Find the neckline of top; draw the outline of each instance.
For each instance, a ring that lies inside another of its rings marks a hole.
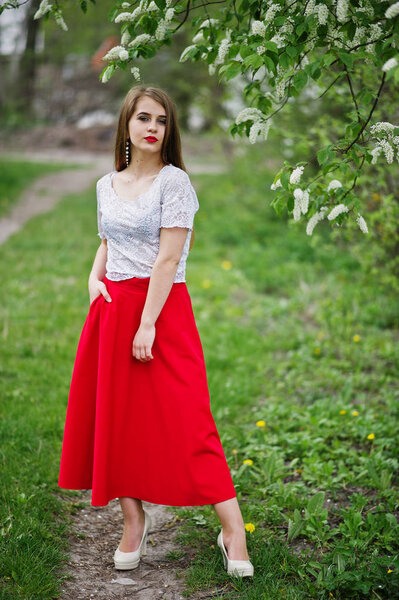
[[[169,164],[165,165],[161,169],[156,176],[150,185],[146,192],[143,193],[131,200],[125,200],[121,198],[118,195],[115,190],[112,183],[113,178],[114,174],[118,172],[119,171],[115,170],[111,171],[109,175],[110,175],[109,180],[111,190],[116,198],[122,202],[127,203],[132,203],[139,199],[140,198],[148,194],[159,177],[166,167],[172,166],[170,162]]]

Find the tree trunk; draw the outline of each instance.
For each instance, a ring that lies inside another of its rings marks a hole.
[[[24,112],[26,117],[32,117],[33,103],[35,91],[36,61],[36,42],[41,20],[34,20],[33,18],[40,5],[41,0],[31,0],[28,7],[24,23],[26,35],[26,42],[24,51],[20,58],[18,72],[18,77],[15,88],[16,94],[16,108]]]

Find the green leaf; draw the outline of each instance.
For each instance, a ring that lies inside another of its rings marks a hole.
[[[298,49],[295,47],[291,46],[287,46],[285,50],[288,55],[292,58],[295,58],[298,54]]]
[[[348,53],[341,51],[337,51],[337,54],[341,61],[342,62],[350,69],[354,68],[353,67],[353,56],[349,53]]]
[[[260,55],[256,54],[252,54],[252,55],[246,57],[243,62],[246,67],[252,66],[255,70],[256,69],[263,65],[263,59]]]
[[[325,497],[325,493],[324,491],[320,491],[315,494],[312,498],[310,498],[307,504],[307,509],[310,515],[318,515],[322,512]]]
[[[303,70],[299,70],[295,75],[293,79],[293,84],[295,88],[299,91],[304,88],[308,80],[307,73]]]
[[[291,541],[292,540],[299,535],[303,528],[306,522],[302,519],[301,518],[297,519],[293,520],[295,521],[289,520],[288,527],[287,541]]]
[[[224,65],[220,68],[219,73],[225,73],[225,77],[226,81],[227,81],[235,77],[239,74],[241,73],[242,65],[240,61],[233,61],[235,62],[231,62],[228,66]]]

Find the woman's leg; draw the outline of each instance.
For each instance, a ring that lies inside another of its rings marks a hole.
[[[124,521],[124,529],[122,538],[119,546],[120,552],[132,552],[138,549],[141,540],[144,532],[145,518],[144,512],[141,500],[135,498],[123,497],[118,499],[123,513]]]
[[[212,505],[217,514],[222,526],[223,541],[227,551],[230,560],[249,560],[246,544],[246,533],[244,523],[238,503],[237,498],[234,498],[218,503]]]

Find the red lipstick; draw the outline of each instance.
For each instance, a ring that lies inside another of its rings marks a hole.
[[[154,142],[158,141],[156,137],[152,136],[147,136],[145,139],[150,142]]]

